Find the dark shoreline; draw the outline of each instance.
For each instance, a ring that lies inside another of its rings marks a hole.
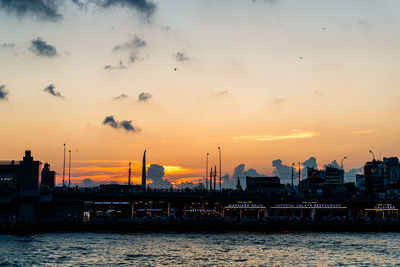
[[[126,233],[164,233],[168,232],[187,233],[230,233],[234,232],[259,233],[274,233],[297,232],[400,232],[400,223],[385,224],[371,223],[298,223],[294,224],[286,223],[233,223],[229,224],[225,223],[211,223],[207,224],[201,223],[116,223],[54,223],[52,224],[8,224],[0,226],[0,234],[23,234],[46,233],[63,233],[86,232],[103,232]]]

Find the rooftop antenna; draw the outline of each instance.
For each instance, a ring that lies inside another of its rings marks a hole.
[[[65,166],[66,150],[66,145],[64,142],[64,153],[63,168],[63,176],[62,183],[62,187],[64,187],[65,183]]]
[[[216,191],[216,182],[217,172],[217,168],[215,165],[214,170],[214,191]]]
[[[295,163],[292,163],[292,168],[291,172],[292,170],[291,175],[291,184],[293,190],[294,187],[294,169]]]
[[[69,150],[69,175],[68,188],[70,188],[71,178],[71,150]]]
[[[212,186],[213,174],[213,170],[211,169],[213,169],[211,165],[210,176],[210,183],[209,184],[210,188],[210,192],[212,192]]]

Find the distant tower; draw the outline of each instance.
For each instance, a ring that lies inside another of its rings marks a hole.
[[[146,191],[146,151],[145,149],[143,156],[142,174],[142,190],[145,191]]]
[[[242,190],[242,188],[240,182],[239,176],[238,176],[237,181],[237,183],[236,187],[237,191],[241,192]]]

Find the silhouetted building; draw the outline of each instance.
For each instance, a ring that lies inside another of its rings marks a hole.
[[[365,180],[365,176],[362,174],[356,174],[356,186],[359,190],[361,192],[365,192],[366,190]]]
[[[384,166],[383,173],[383,182],[386,188],[389,185],[397,184],[399,182],[400,174],[400,166],[399,161],[397,157],[393,157],[385,158],[384,156],[383,161]]]
[[[240,178],[238,176],[237,181],[236,189],[238,192],[242,192],[243,190],[240,182]]]
[[[307,167],[307,178],[300,181],[298,189],[299,189],[299,192],[309,193],[316,194],[322,194],[323,182],[323,181],[320,177],[321,173],[319,170],[309,167]]]
[[[261,192],[265,193],[280,192],[284,189],[284,185],[280,184],[280,179],[277,177],[251,177],[247,176],[246,179],[246,191],[251,192]]]
[[[34,161],[30,150],[26,150],[25,155],[22,162],[20,160],[20,175],[18,183],[19,193],[19,197],[35,197],[39,196],[40,174],[39,176],[41,165],[41,161]]]
[[[384,184],[383,180],[384,166],[383,162],[378,160],[374,160],[370,162],[366,162],[364,168],[365,182],[366,192],[370,194],[375,193],[381,193],[385,192]]]
[[[43,188],[52,189],[55,187],[55,182],[56,172],[50,170],[50,165],[47,163],[45,163],[41,173],[41,185]]]
[[[325,170],[321,171],[320,176],[320,178],[324,180],[324,185],[335,186],[339,187],[343,186],[344,182],[344,170],[342,169],[336,168],[330,165],[326,166]]]
[[[0,164],[0,191],[9,191],[16,190],[18,178],[20,173],[20,169],[19,162],[15,162],[14,160],[12,161],[1,161]]]

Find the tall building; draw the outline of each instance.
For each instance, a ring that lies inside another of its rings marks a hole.
[[[393,157],[385,158],[384,156],[383,161],[384,166],[383,169],[383,181],[385,188],[389,185],[391,185],[399,183],[400,173],[400,166],[399,161],[397,157]]]
[[[55,187],[55,182],[56,172],[50,170],[50,164],[46,163],[45,163],[41,173],[41,185],[43,188],[52,189]]]
[[[22,161],[20,161],[20,175],[18,183],[18,189],[20,197],[35,197],[39,196],[40,175],[41,163],[40,161],[34,161],[30,150],[26,150],[25,155]]]
[[[336,168],[332,166],[328,165],[329,166],[326,166],[325,170],[321,171],[320,177],[324,180],[324,185],[339,186],[343,186],[344,182],[344,170],[342,169]]]
[[[383,183],[384,163],[378,160],[374,160],[370,162],[366,162],[364,169],[366,192],[370,194],[374,193],[385,192],[384,181]]]

